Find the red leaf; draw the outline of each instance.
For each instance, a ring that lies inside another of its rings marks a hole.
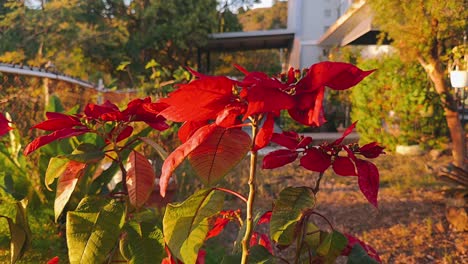
[[[55,219],[56,221],[62,212],[65,206],[69,200],[74,190],[79,178],[83,175],[86,164],[70,160],[68,163],[62,175],[58,179],[56,191],[56,196],[54,204]]]
[[[47,262],[47,264],[58,264],[59,262],[59,258],[60,257],[56,256],[54,257]]]
[[[142,121],[146,123],[155,129],[162,131],[170,127],[165,122],[165,118],[159,115],[160,112],[166,108],[167,108],[167,104],[157,103],[151,103],[151,98],[148,97],[144,99],[135,99],[130,102],[127,107],[122,113],[123,119],[127,121]]]
[[[261,234],[259,239],[259,243],[258,244],[264,247],[272,254],[273,254],[272,246],[271,242],[269,238],[266,234]]]
[[[128,191],[130,203],[137,208],[142,207],[149,197],[154,189],[154,182],[156,177],[152,166],[146,157],[136,151],[133,150],[130,154],[128,158],[128,165],[130,166],[127,171],[126,183]]]
[[[269,153],[263,158],[263,162],[262,167],[264,169],[272,169],[284,166],[285,165],[295,161],[298,156],[298,154],[296,151],[287,149],[279,149],[281,150],[276,150]]]
[[[301,141],[299,143],[296,148],[298,149],[301,148],[305,148],[310,144],[312,143],[312,138],[310,137],[303,137]]]
[[[248,107],[246,112],[244,116],[244,121],[248,117],[256,114],[263,113],[274,112],[286,109],[289,109],[293,107],[295,103],[292,96],[279,89],[272,89],[268,87],[263,84],[262,86],[255,86],[250,89],[247,94]]]
[[[369,202],[377,208],[377,199],[379,187],[379,173],[377,167],[372,163],[366,160],[356,159],[356,163],[358,175],[358,182],[360,190]]]
[[[1,113],[0,114],[0,136],[1,136],[7,133],[12,129],[9,125],[10,121]]]
[[[208,124],[207,123],[206,121],[196,121],[198,122],[192,121],[186,121],[188,122],[184,122],[182,126],[179,128],[178,132],[178,136],[182,143],[186,142],[188,138],[190,138],[196,130]]]
[[[363,71],[354,65],[348,63],[336,62],[331,62],[327,61],[315,64],[311,66],[307,74],[312,76],[312,83],[309,89],[313,89],[317,87],[327,86],[335,90],[344,90],[349,88],[357,84],[363,79],[375,70],[367,71]]]
[[[196,263],[194,264],[205,264],[206,251],[202,249],[200,249],[198,253]]]
[[[367,158],[375,158],[379,156],[381,154],[385,154],[384,149],[384,147],[379,146],[378,143],[374,142],[370,143],[369,143],[359,148],[359,153]]]
[[[357,176],[356,169],[354,164],[351,158],[347,157],[343,157],[337,156],[334,160],[332,166],[335,173],[341,176]]]
[[[379,263],[383,263],[382,262],[376,250],[369,245],[364,242],[353,236],[348,234],[344,234],[348,241],[346,248],[342,251],[341,255],[346,256],[348,256],[351,252],[351,251],[354,246],[354,245],[358,244],[366,251],[368,255]]]
[[[312,149],[307,149],[304,156],[300,159],[300,165],[306,169],[313,171],[320,172],[324,172],[331,164],[331,159],[330,155],[327,154],[318,149],[314,148],[310,148]]]
[[[84,112],[86,116],[91,118],[94,119],[99,119],[107,121],[118,121],[123,119],[123,116],[118,107],[114,104],[107,100],[106,101],[106,102],[101,105],[90,103],[86,105]]]
[[[206,125],[206,126],[199,128],[186,142],[181,145],[170,154],[164,162],[162,169],[162,173],[160,179],[160,192],[162,197],[165,197],[167,187],[171,176],[173,172],[182,162],[188,155],[208,138],[215,130],[218,127],[214,125]]]
[[[133,127],[131,126],[126,126],[120,133],[117,138],[116,141],[117,142],[119,142],[131,136],[131,135],[133,131]]]
[[[234,67],[240,71],[245,75],[248,75],[249,73],[245,68],[237,64],[234,64]]]
[[[258,233],[254,231],[252,234],[250,241],[250,246],[252,247],[256,245],[260,245],[264,247],[271,253],[273,253],[272,248],[271,242],[267,235]]]
[[[322,108],[325,89],[322,86],[312,98],[311,96],[311,101],[301,104],[308,104],[312,107],[305,109],[298,102],[296,107],[288,110],[288,112],[293,119],[302,124],[310,126],[320,126],[326,122]],[[294,98],[300,98],[308,94],[297,94]],[[295,99],[298,100],[304,100],[302,99]],[[304,98],[309,98],[308,96]]]
[[[169,94],[169,98],[165,98],[159,101],[169,106],[160,113],[160,114],[169,120],[178,122],[191,121],[203,121],[213,119],[215,119],[218,112],[222,110],[225,106],[229,104],[233,98],[232,89],[234,82],[226,77],[207,77],[199,80],[195,80],[187,84],[180,85],[179,89]]]
[[[258,238],[260,235],[259,233],[254,231],[253,233],[252,231],[252,235],[250,241],[250,247],[252,247],[256,245],[257,243],[258,245]]]
[[[206,237],[205,240],[216,236],[219,235],[228,223],[233,220],[236,220],[236,214],[240,214],[240,211],[228,210],[224,211],[219,212],[219,216],[217,216],[214,224],[210,231],[208,232]]]
[[[295,150],[299,142],[299,136],[296,132],[292,131],[285,131],[281,134],[275,133],[273,133],[271,140],[271,142],[273,142],[277,144],[287,148],[291,150]]]
[[[270,113],[269,113],[266,118],[263,125],[259,131],[255,139],[254,151],[256,151],[263,148],[268,145],[272,136],[274,127],[274,115]]]
[[[231,127],[239,123],[238,117],[243,113],[245,112],[245,105],[243,105],[239,103],[234,103],[227,106],[217,114],[216,122],[215,123],[219,126],[227,128],[227,127]]]
[[[249,150],[251,143],[251,138],[247,133],[238,128],[224,128],[216,126],[213,132],[189,154],[189,160],[194,170],[205,184],[211,185],[217,182],[239,162],[240,162]]]
[[[346,129],[343,133],[341,137],[334,141],[331,145],[340,145],[346,136],[348,136],[354,129],[356,125],[357,121],[355,122]]]
[[[51,115],[51,113],[47,113],[48,120],[46,120],[32,127],[33,128],[49,131],[54,131],[66,128],[72,128],[76,126],[85,127],[80,121],[79,118],[59,113],[55,113],[55,115]],[[50,116],[55,116],[53,117],[48,117]]]
[[[230,219],[226,218],[217,218],[215,223],[213,227],[208,233],[206,239],[208,239],[216,236],[220,234],[224,228],[230,221]]]
[[[264,213],[260,218],[258,222],[258,224],[260,224],[269,223],[271,219],[272,213],[272,211],[268,211]]]
[[[58,140],[71,137],[80,135],[89,132],[89,129],[83,129],[63,128],[65,129],[58,130],[50,134],[43,136],[41,136],[35,139],[30,143],[28,144],[23,152],[25,156],[38,149],[39,148],[56,140]]]

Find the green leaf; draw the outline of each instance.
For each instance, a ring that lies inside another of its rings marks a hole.
[[[348,259],[347,263],[350,264],[375,264],[379,263],[368,255],[368,254],[362,246],[358,244],[355,244],[352,249],[349,255],[348,254]]]
[[[68,202],[74,190],[79,178],[83,175],[86,167],[86,163],[81,163],[74,161],[69,161],[66,166],[65,170],[59,177],[58,184],[57,182],[56,197],[54,203],[54,207],[55,221],[57,221],[65,206]]]
[[[72,154],[63,155],[60,157],[64,157],[70,160],[71,160],[84,163],[94,163],[99,161],[103,159],[105,155],[105,153],[99,148],[96,145],[88,143],[81,143],[72,153]]]
[[[314,224],[310,222],[308,222],[306,228],[306,232],[304,233],[308,234],[304,236],[304,241],[310,249],[311,248],[316,249],[320,244],[322,231],[320,231],[319,227]]]
[[[210,190],[201,190],[191,196],[183,202],[178,204],[168,204],[163,221],[163,227],[165,240],[172,253],[186,264],[192,264],[196,262],[198,252],[204,241],[209,229],[208,218],[214,215],[220,211],[224,201],[224,197],[223,193]]]
[[[25,206],[24,202],[16,202],[16,210],[15,219],[2,215],[0,216],[6,219],[8,223],[11,238],[10,243],[10,247],[11,263],[16,263],[22,257],[29,246],[31,239],[31,232],[27,220]]]
[[[165,255],[165,250],[164,248],[165,244],[162,230],[153,224],[146,222],[139,222],[133,221],[126,224],[123,229],[125,235],[123,237],[120,241],[120,250],[122,255],[129,263],[133,264],[160,263]]]
[[[275,263],[274,258],[274,256],[264,247],[260,245],[256,245],[252,247],[251,247],[249,251],[249,254],[248,263],[257,264],[268,264]]]
[[[270,236],[278,245],[287,246],[293,242],[295,237],[296,224],[301,220],[305,211],[313,209],[315,204],[315,197],[313,193],[309,188],[303,187],[289,187],[280,192],[278,200],[275,203],[272,214],[270,225]]]
[[[125,69],[128,68],[126,67],[132,63],[129,61],[123,61],[125,62],[121,62],[116,69],[118,71],[125,71]]]
[[[46,107],[46,112],[58,112],[62,113],[64,110],[64,108],[60,100],[60,98],[55,95],[53,95],[49,97],[49,102],[47,106]]]
[[[341,253],[346,246],[347,244],[347,239],[344,235],[339,232],[335,231],[333,231],[326,236],[320,245],[317,249],[317,254],[323,257],[324,257],[324,263],[334,263],[336,259]]]
[[[227,256],[224,256],[222,260],[221,264],[237,264],[241,263],[242,257],[242,256],[239,252],[239,254]]]
[[[150,68],[159,66],[159,62],[158,64],[154,59],[152,59],[145,65],[145,69],[149,69]]]
[[[152,193],[154,189],[154,183],[156,177],[152,166],[149,162],[146,157],[136,151],[132,151],[128,158],[128,163],[129,167],[127,171],[126,183],[127,185],[130,203],[134,206],[138,208],[142,207]]]
[[[78,263],[103,263],[106,259],[110,251],[115,247],[125,220],[125,207],[123,202],[113,199],[100,199],[96,197],[86,197],[80,203],[75,211],[71,211],[67,213],[66,230],[67,240],[67,244],[69,252],[69,259],[71,264]]]
[[[144,142],[149,145],[155,149],[159,156],[162,160],[165,160],[168,156],[167,152],[165,151],[163,147],[162,147],[157,143],[153,140],[147,137],[141,137],[140,139]]]
[[[29,189],[30,185],[30,181],[27,176],[22,173],[13,175],[10,173],[15,173],[10,171],[6,171],[4,172],[0,172],[0,187],[1,189],[0,194],[3,200],[10,202],[17,202],[23,200],[27,196]]]
[[[66,159],[54,157],[49,160],[49,162],[45,175],[45,184],[46,188],[50,191],[52,191],[49,186],[53,183],[55,179],[62,175],[66,168],[69,161]]]

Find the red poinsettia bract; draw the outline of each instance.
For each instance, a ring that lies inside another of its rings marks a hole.
[[[0,115],[0,136],[2,136],[9,132],[9,131],[13,129],[14,128],[10,127],[9,123],[11,123],[1,112]]]
[[[87,133],[94,133],[101,134],[108,143],[114,137],[117,142],[129,137],[132,133],[134,129],[128,123],[141,121],[160,131],[167,129],[169,127],[165,122],[165,118],[158,114],[167,106],[157,103],[152,103],[150,97],[143,99],[136,99],[131,101],[122,112],[116,105],[108,101],[100,105],[91,103],[86,105],[83,115],[70,115],[53,112],[46,113],[47,120],[33,126],[33,128],[52,132],[51,133],[37,138],[27,145],[24,151],[24,155],[27,155],[41,147],[54,141],[81,135]],[[107,122],[115,122],[119,124],[114,127],[112,131],[108,132],[104,135],[98,130]]]
[[[377,168],[374,164],[367,160],[357,158],[357,154],[369,158],[375,158],[384,153],[384,148],[380,146],[375,142],[367,144],[361,147],[356,144],[350,144],[346,145],[342,144],[345,137],[351,133],[357,123],[355,122],[346,130],[340,138],[331,143],[325,143],[319,146],[311,146],[312,138],[300,136],[293,132],[285,132],[282,134],[274,134],[271,141],[287,148],[274,151],[266,155],[263,160],[263,169],[271,169],[283,166],[296,160],[301,154],[300,165],[306,169],[313,171],[322,173],[331,166],[336,174],[343,176],[357,176],[360,189],[368,201],[372,204],[377,207],[377,198],[379,186],[379,173]]]
[[[179,85],[178,89],[159,101],[165,107],[159,114],[168,120],[183,123],[178,135],[183,144],[168,156],[164,164],[160,182],[160,192],[163,197],[167,184],[174,170],[186,158],[190,158],[192,165],[199,164],[194,166],[196,171],[207,171],[211,174],[209,179],[220,179],[225,170],[212,170],[220,162],[224,162],[223,166],[231,168],[248,150],[257,151],[268,145],[272,139],[275,118],[279,116],[281,111],[288,111],[292,118],[303,124],[308,125],[320,126],[325,122],[322,105],[325,87],[337,90],[349,89],[368,75],[373,71],[363,71],[351,64],[331,62],[322,62],[311,66],[303,75],[297,70],[291,68],[288,73],[282,77],[271,77],[261,72],[250,72],[238,65],[235,66],[246,76],[241,80],[233,80],[223,76],[212,76],[204,75],[189,69],[197,79],[189,83]],[[244,140],[248,134],[238,128],[248,119],[258,122],[259,130],[252,144]],[[228,150],[222,144],[214,145],[214,138],[226,143],[238,140],[237,150]],[[191,154],[195,152],[200,153],[201,149],[214,158],[209,161]],[[284,152],[283,163],[295,159],[294,154]],[[211,168],[199,168],[209,163]],[[211,136],[214,130],[216,137]],[[220,130],[223,135],[218,137]]]

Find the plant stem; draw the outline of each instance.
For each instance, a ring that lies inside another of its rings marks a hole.
[[[319,175],[319,176],[316,182],[315,186],[312,190],[312,191],[315,195],[317,194],[319,190],[320,182],[324,174],[324,172],[321,172]]]
[[[239,193],[235,192],[235,191],[220,187],[216,187],[212,189],[217,190],[225,192],[235,196],[240,199],[246,203],[247,203],[247,198],[243,196]]]
[[[255,196],[256,185],[255,184],[256,169],[257,157],[257,150],[254,150],[255,142],[256,137],[258,132],[257,130],[258,126],[256,120],[252,120],[252,145],[250,155],[251,153],[250,162],[250,170],[248,183],[249,187],[249,193],[247,203],[246,219],[244,222],[246,227],[244,236],[241,243],[242,247],[242,256],[241,263],[246,264],[248,259],[250,242],[251,236],[253,229],[253,207]]]

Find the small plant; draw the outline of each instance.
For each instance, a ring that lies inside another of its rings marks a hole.
[[[47,114],[48,119],[34,127],[53,132],[38,138],[29,144],[24,151],[26,155],[45,145],[57,140],[92,133],[98,136],[97,144],[85,143],[78,145],[72,153],[52,159],[48,166],[57,172],[46,177],[46,184],[57,178],[56,218],[62,214],[73,192],[79,189],[89,189],[103,174],[86,177],[84,171],[106,157],[111,158],[120,169],[123,178],[117,190],[106,193],[103,188],[93,192],[86,192],[77,207],[66,212],[66,231],[70,263],[96,263],[122,258],[129,262],[158,263],[203,263],[210,260],[217,263],[332,263],[340,255],[348,256],[348,263],[372,263],[381,262],[375,250],[357,238],[337,231],[326,218],[315,210],[316,198],[324,171],[331,167],[337,175],[357,177],[359,188],[370,203],[376,206],[379,186],[379,173],[375,165],[368,160],[380,156],[384,149],[374,142],[363,146],[342,144],[343,140],[355,128],[355,123],[346,130],[342,137],[330,143],[314,146],[310,137],[303,137],[294,132],[273,133],[274,119],[286,110],[292,118],[303,125],[320,126],[325,122],[322,106],[326,86],[336,90],[345,90],[355,85],[373,71],[363,71],[351,64],[324,62],[313,65],[302,73],[293,69],[278,77],[270,77],[260,72],[250,72],[239,66],[235,66],[246,76],[238,82],[223,76],[207,76],[191,70],[196,79],[180,86],[166,97],[153,104],[148,98],[132,100],[123,112],[109,102],[102,105],[89,104],[82,115]],[[158,130],[167,129],[166,120],[183,123],[178,132],[181,145],[168,155],[164,162],[159,182],[161,196],[165,197],[173,172],[187,159],[205,186],[182,202],[169,204],[160,218],[144,205],[154,187],[155,176],[146,158],[134,149],[137,141],[143,141],[157,148],[156,144],[141,136],[133,136],[133,123],[141,121]],[[258,151],[267,146],[271,141],[283,147],[265,156],[263,162],[263,169],[273,169],[288,164],[299,158],[302,168],[320,173],[313,186],[290,186],[281,191],[271,210],[257,208],[255,202],[258,183],[256,177]],[[219,185],[221,178],[249,153],[250,163],[247,195]],[[226,252],[213,256],[212,240],[220,234],[230,221],[238,225],[239,234],[230,253]],[[233,210],[224,208],[226,194],[239,199],[245,207]],[[316,221],[318,217],[330,225],[328,229],[321,229]],[[294,252],[284,257],[287,248]],[[251,133],[244,131],[247,126]]]

